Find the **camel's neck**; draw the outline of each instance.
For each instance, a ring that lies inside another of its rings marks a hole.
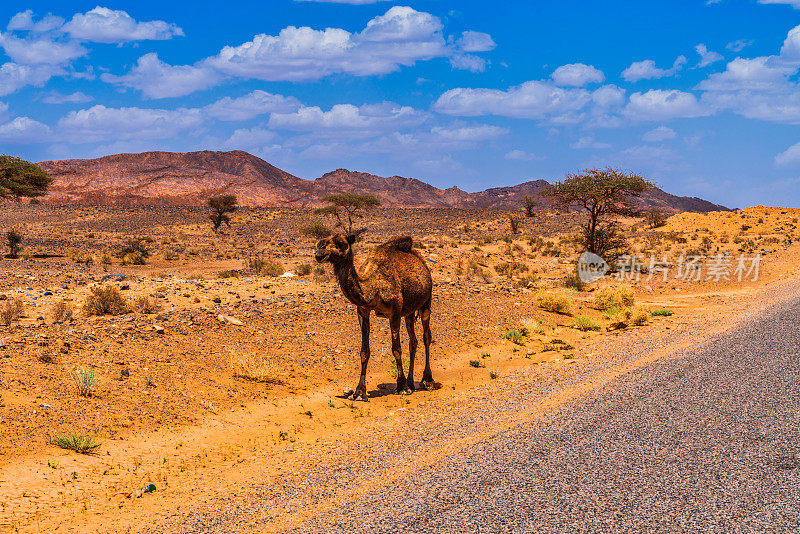
[[[338,280],[341,289],[344,295],[353,303],[358,306],[367,306],[367,300],[362,287],[351,255],[348,260],[334,265],[334,273]]]

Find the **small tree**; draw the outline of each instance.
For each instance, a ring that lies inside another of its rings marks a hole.
[[[659,228],[665,225],[667,216],[661,211],[657,208],[653,207],[645,213],[645,221],[651,229]]]
[[[10,198],[18,202],[22,197],[37,197],[45,194],[48,187],[53,179],[41,168],[35,164],[16,157],[5,155],[0,155],[0,198]]]
[[[13,258],[17,258],[20,250],[20,245],[22,241],[23,237],[19,231],[15,229],[10,229],[6,234],[6,243],[9,249],[8,257]]]
[[[363,211],[380,206],[380,202],[375,196],[367,194],[363,195],[351,193],[341,193],[325,196],[322,200],[330,205],[314,210],[316,214],[326,214],[333,215],[337,221],[335,226],[342,229],[348,235],[358,235],[367,230],[364,228],[353,230],[354,219],[364,218]]]
[[[525,212],[526,217],[532,218],[535,214],[534,210],[537,205],[536,200],[531,196],[523,196],[523,204]]]
[[[633,200],[655,185],[641,176],[611,168],[605,169],[592,169],[579,174],[569,174],[565,179],[550,186],[541,195],[553,198],[555,205],[565,209],[576,207],[585,212],[588,217],[584,226],[584,245],[587,251],[592,252],[606,258],[624,243],[616,225],[616,216],[633,216],[639,214],[634,205]]]
[[[235,212],[238,207],[238,201],[235,195],[219,195],[207,199],[207,206],[211,211],[209,218],[213,225],[213,230],[216,234],[223,223],[230,226],[230,218],[228,214]]]

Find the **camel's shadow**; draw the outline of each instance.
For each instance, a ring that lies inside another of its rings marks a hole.
[[[367,394],[368,399],[372,399],[384,397],[386,396],[397,395],[396,389],[396,385],[393,381],[392,383],[381,383],[377,385],[377,389],[369,390]],[[425,387],[419,382],[415,382],[416,389],[414,393],[410,394],[419,393],[440,389],[443,385],[437,381],[432,384]],[[349,400],[349,393],[343,393],[335,397],[344,400]]]

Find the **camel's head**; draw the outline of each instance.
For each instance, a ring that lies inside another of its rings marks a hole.
[[[355,236],[337,233],[326,238],[319,240],[316,247],[315,256],[316,261],[321,263],[325,262],[336,263],[347,260],[352,254],[351,246],[355,241]]]

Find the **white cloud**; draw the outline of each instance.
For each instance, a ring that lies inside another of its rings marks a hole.
[[[780,59],[786,62],[794,63],[795,64],[800,63],[800,26],[796,26],[789,31],[780,51]]]
[[[644,93],[637,92],[632,94],[629,101],[624,110],[625,115],[634,120],[666,120],[676,118],[684,118],[699,117],[709,115],[710,111],[700,104],[693,94],[675,90],[662,90],[658,89],[648,91]]]
[[[364,5],[376,3],[384,1],[394,1],[392,0],[294,0],[300,2],[308,2],[331,3],[337,3],[355,5]]]
[[[452,67],[459,70],[467,70],[475,73],[484,71],[486,66],[486,60],[480,57],[470,54],[460,54],[452,57],[449,60]]]
[[[98,6],[84,14],[77,13],[61,29],[75,39],[104,43],[121,43],[142,40],[165,40],[177,36],[185,35],[180,27],[160,20],[145,22],[138,22],[125,11],[110,9]]]
[[[277,138],[277,134],[272,131],[257,127],[249,129],[237,129],[227,140],[222,143],[222,148],[226,150],[246,150],[260,148],[272,145]]]
[[[187,130],[201,128],[203,118],[200,110],[181,108],[174,110],[137,108],[136,107],[111,108],[101,105],[96,105],[90,108],[70,112],[58,121],[56,128],[60,136],[67,143],[85,143],[113,139],[120,140],[143,139],[167,139]]]
[[[439,126],[431,128],[431,133],[444,141],[467,142],[484,141],[498,138],[508,133],[507,129],[491,125],[458,125],[449,127]]]
[[[56,91],[52,91],[42,98],[42,102],[50,104],[80,103],[90,102],[94,98],[80,91],[69,94],[62,94]]]
[[[556,84],[560,86],[581,87],[590,83],[602,83],[605,79],[604,73],[592,66],[579,63],[567,64],[559,67],[552,73],[551,77]]]
[[[356,75],[384,74],[398,70],[400,66],[411,66],[417,61],[451,55],[441,32],[442,25],[439,19],[431,14],[417,11],[409,7],[394,6],[383,15],[371,19],[360,33],[351,33],[343,29],[331,28],[317,30],[307,27],[286,27],[276,36],[258,34],[250,41],[238,46],[225,46],[217,56],[205,60],[207,64],[228,75],[272,81],[282,80],[295,81],[319,79],[330,74],[341,72]]]
[[[695,49],[701,57],[701,59],[697,66],[698,68],[702,68],[724,59],[722,55],[716,52],[710,51],[705,44],[701,43],[696,45]]]
[[[32,9],[17,13],[11,18],[7,26],[8,31],[15,31],[19,30],[26,31],[30,31],[36,33],[43,33],[55,30],[63,25],[64,19],[58,16],[48,15],[38,22],[34,22]]]
[[[759,57],[751,59],[737,58],[727,64],[726,71],[719,73],[714,73],[697,85],[697,89],[705,91],[771,91],[786,83],[788,77],[797,69],[785,65],[779,64],[769,57]]]
[[[730,50],[734,52],[739,52],[745,48],[753,44],[753,40],[745,39],[739,39],[731,42],[726,45],[726,49]]]
[[[118,76],[107,73],[100,75],[103,81],[137,89],[150,98],[163,98],[184,96],[196,91],[212,87],[219,83],[221,77],[215,70],[202,66],[192,66],[188,65],[178,66],[170,65],[161,61],[155,53],[149,53],[139,58],[136,65],[126,75]]]
[[[54,76],[67,74],[61,66],[45,65],[20,65],[12,62],[8,62],[0,66],[0,96],[4,96],[10,94],[27,85],[32,85],[37,87],[41,87]]]
[[[575,142],[570,145],[571,148],[576,149],[604,149],[611,148],[612,145],[608,143],[596,141],[593,137],[589,136],[585,136],[580,138]]]
[[[456,45],[459,50],[470,53],[473,52],[484,52],[493,50],[497,45],[489,34],[475,31],[464,31],[461,36],[456,42]]]
[[[300,109],[302,103],[294,97],[285,97],[281,95],[272,94],[261,90],[255,90],[248,94],[238,98],[225,97],[205,107],[204,111],[207,115],[222,121],[241,121],[251,119],[266,113],[291,113]]]
[[[580,111],[591,101],[590,93],[582,89],[562,89],[546,82],[530,81],[504,91],[495,89],[480,88],[476,89],[464,88],[451,89],[440,96],[434,104],[434,109],[442,113],[461,116],[495,115],[520,118],[542,119]]]
[[[84,56],[88,51],[75,41],[55,41],[48,38],[30,39],[20,39],[9,33],[0,33],[0,45],[8,56],[16,63],[26,65],[37,65],[41,64],[54,65],[66,64],[77,58]]]
[[[796,143],[781,153],[775,156],[774,160],[775,166],[782,167],[796,165],[800,163],[800,143]]]
[[[674,130],[668,127],[662,125],[645,133],[642,138],[646,142],[659,142],[676,138],[677,134]]]
[[[792,6],[796,9],[800,9],[800,0],[758,0],[758,3],[763,4],[783,4]]]
[[[0,125],[0,141],[12,143],[36,143],[49,141],[51,132],[49,127],[42,123],[26,117],[18,117],[7,123]]]
[[[267,126],[273,129],[287,130],[301,132],[312,132],[315,136],[352,137],[369,137],[378,132],[391,131],[418,126],[428,118],[427,114],[406,106],[387,102],[380,104],[370,104],[359,106],[348,104],[335,105],[327,112],[318,107],[303,107],[292,113],[272,113]]]
[[[673,76],[680,70],[687,61],[685,57],[681,54],[674,62],[672,68],[668,69],[663,69],[657,68],[653,60],[646,60],[633,63],[622,72],[622,76],[626,81],[635,82],[644,79],[658,79]]]
[[[527,152],[519,149],[515,149],[506,153],[504,157],[506,160],[519,161],[528,161],[543,160],[544,158],[533,153]]]

